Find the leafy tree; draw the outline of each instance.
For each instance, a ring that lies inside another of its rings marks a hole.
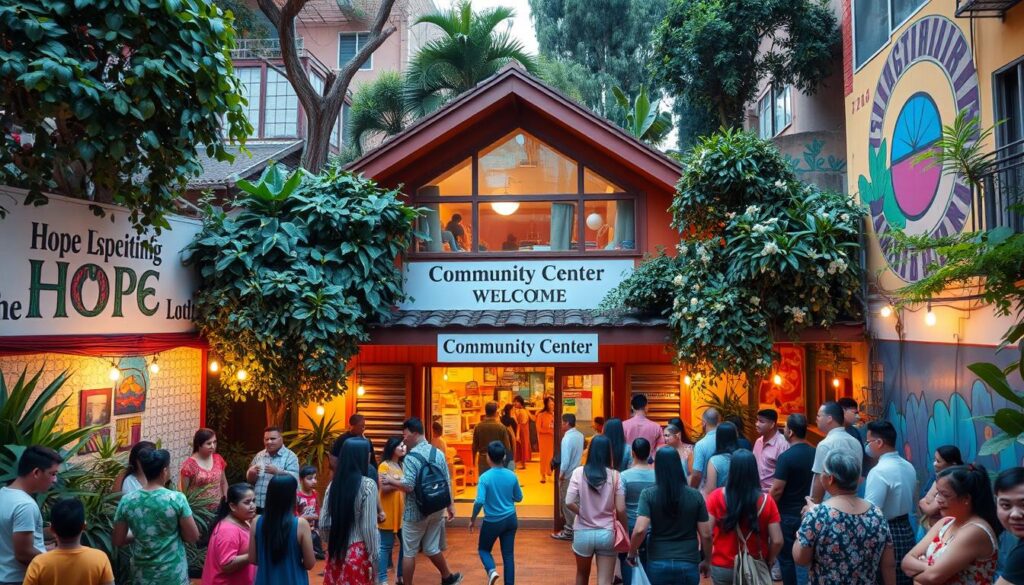
[[[470,0],[461,0],[450,9],[425,15],[417,20],[417,24],[428,23],[440,28],[443,36],[427,44],[413,57],[407,72],[407,100],[419,115],[428,113],[495,74],[508,63],[517,62],[534,74],[539,73],[534,58],[526,53],[523,45],[512,37],[509,29],[498,31],[498,27],[514,16],[514,11],[503,6],[473,12]]]
[[[622,115],[611,93],[611,88],[617,84],[628,95],[636,95],[642,87],[652,87],[648,64],[653,55],[650,39],[651,33],[666,14],[667,0],[528,0],[541,54],[552,60],[579,64],[589,71],[595,82],[582,86],[583,103],[602,116],[621,119]]]
[[[803,93],[813,93],[821,80],[827,77],[838,57],[839,37],[836,18],[826,0],[669,0],[667,14],[655,32],[652,71],[656,79],[678,98],[716,113],[722,127],[741,127],[745,105],[754,99],[759,83],[767,77],[779,84],[791,84]]]
[[[302,167],[314,173],[319,172],[328,161],[331,136],[353,77],[362,65],[398,28],[387,23],[396,0],[380,0],[373,21],[368,20],[361,10],[354,10],[350,0],[339,0],[337,5],[355,21],[368,23],[368,30],[365,41],[350,62],[341,65],[340,69],[328,73],[321,94],[314,88],[300,61],[300,52],[296,43],[295,27],[297,17],[310,0],[287,0],[282,4],[277,0],[258,0],[259,7],[278,34],[281,50],[281,56],[287,76],[306,115],[306,136],[301,162]]]
[[[300,170],[285,179],[275,165],[266,170],[257,185],[242,181],[237,185],[248,195],[235,203],[240,210],[229,215],[212,209],[201,232],[186,250],[185,262],[199,268],[200,284],[196,302],[196,321],[214,353],[222,356],[221,385],[235,397],[253,396],[266,403],[268,423],[281,424],[287,403],[321,402],[346,391],[347,364],[368,338],[367,326],[389,315],[393,306],[403,299],[401,272],[394,261],[410,247],[416,211],[402,204],[399,191],[380,189],[373,181],[330,167],[316,177]]]
[[[923,278],[899,290],[900,305],[928,303],[952,287],[979,287],[980,302],[992,305],[997,316],[1013,316],[1016,322],[1004,333],[999,351],[1024,340],[1024,289],[1018,285],[1024,278],[1024,234],[1016,233],[1008,226],[1002,226],[983,232],[968,232],[946,237],[910,236],[897,232],[897,247],[915,252],[934,250],[943,261],[931,264]],[[995,153],[987,150],[994,128],[981,128],[979,120],[964,109],[957,115],[952,124],[943,127],[942,136],[929,151],[918,156],[916,162],[942,166],[944,173],[961,175],[976,191],[981,191],[984,178],[995,166]],[[999,409],[991,416],[985,417],[1003,432],[985,441],[978,456],[996,454],[1016,442],[1024,442],[1024,397],[1012,389],[1009,378],[1014,372],[1024,378],[1024,350],[1017,361],[1004,369],[993,363],[975,363],[967,366],[995,392],[1010,403],[1012,407]],[[1020,203],[1024,190],[1018,187],[1018,191],[1009,194],[1014,213],[1021,213]],[[1012,188],[1012,183],[1006,183],[1003,188]]]
[[[673,283],[672,303],[659,307],[669,320],[678,359],[706,381],[722,375],[745,375],[751,394],[772,365],[774,342],[813,326],[828,327],[841,318],[859,316],[861,308],[857,295],[861,281],[859,229],[863,211],[845,195],[823,192],[800,182],[774,145],[745,132],[726,130],[702,139],[682,157],[683,171],[671,209],[674,225],[682,235],[675,264],[658,258],[649,270],[642,269],[618,288],[638,287],[629,281],[639,278]],[[649,283],[652,294],[637,301],[626,299],[620,304],[628,307],[639,302],[653,308],[652,302],[667,298]]]
[[[700,138],[711,135],[721,127],[717,114],[702,106],[692,104],[684,99],[676,98],[673,107],[673,117],[676,123],[677,133],[677,147],[680,152],[684,152],[696,144]]]
[[[232,17],[205,0],[91,0],[59,1],[27,0],[0,4],[0,166],[0,182],[29,189],[32,204],[46,203],[45,191],[127,206],[137,228],[169,228],[164,216],[190,177],[201,173],[198,148],[222,161],[231,159],[224,146],[225,139],[243,142],[251,129],[244,116],[237,78],[232,74],[229,53],[234,44]]]
[[[590,107],[585,96],[599,94],[601,90],[601,80],[582,65],[571,61],[552,59],[542,55],[537,57],[539,76],[544,82],[578,103]]]
[[[660,144],[672,129],[672,119],[666,112],[660,112],[660,100],[656,100],[652,103],[648,97],[646,88],[641,88],[639,95],[631,102],[619,86],[613,87],[613,93],[619,105],[626,113],[624,128],[637,139],[656,145]]]
[[[356,153],[362,154],[367,140],[386,138],[401,132],[409,121],[411,112],[405,99],[403,80],[398,72],[382,72],[377,78],[360,86],[353,97],[350,109],[349,128],[349,135]]]

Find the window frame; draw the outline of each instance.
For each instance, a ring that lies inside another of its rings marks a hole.
[[[338,68],[342,69],[349,61],[342,61],[341,51],[343,38],[347,36],[354,36],[356,41],[356,50],[353,59],[361,49],[364,43],[364,38],[369,37],[371,31],[345,31],[339,32],[338,63]],[[371,53],[367,60],[356,70],[358,71],[372,71],[373,67],[374,53]]]
[[[780,126],[776,116],[776,100],[782,94],[775,83],[770,83],[765,91],[757,101],[758,121],[758,137],[767,140],[773,139],[792,126],[794,118],[793,114],[792,85],[783,85],[783,91],[789,94],[786,101],[788,118],[785,124]],[[764,125],[764,104],[767,104],[768,129],[769,133],[766,137],[762,132]]]
[[[994,119],[998,121],[1007,119],[1007,106],[1004,102],[1003,84],[1005,84],[1005,75],[1013,70],[1017,70],[1018,86],[1018,106],[1020,111],[1016,113],[1020,116],[1017,131],[1021,138],[1011,143],[1007,138],[1007,129],[1005,124],[999,124],[996,128],[996,149],[1003,148],[1016,143],[1024,141],[1024,57],[1021,57],[992,72],[992,94]]]
[[[857,7],[863,0],[851,0],[851,21],[852,61],[854,73],[858,71],[869,63],[883,51],[891,42],[892,31],[891,22],[892,11],[891,8],[891,0],[878,0],[884,2],[887,22],[886,28],[886,38],[873,53],[865,57],[864,61],[858,64],[859,54],[857,44]]]
[[[573,194],[542,194],[520,195],[513,194],[479,195],[479,164],[480,152],[493,144],[493,141],[456,156],[445,157],[446,164],[435,169],[411,191],[410,199],[412,206],[417,207],[427,204],[468,204],[470,208],[472,240],[470,250],[464,253],[442,252],[426,252],[417,250],[419,239],[415,239],[409,251],[409,258],[428,260],[450,260],[471,261],[475,260],[563,258],[642,257],[646,248],[646,197],[643,191],[632,189],[618,178],[614,177],[581,159],[570,155],[547,137],[531,129],[519,127],[575,163],[577,175],[577,192]],[[575,231],[576,246],[568,250],[548,251],[525,251],[479,250],[480,234],[480,205],[505,201],[524,203],[549,202],[572,202],[576,204]],[[629,250],[587,250],[585,237],[586,218],[584,212],[587,202],[633,200],[634,210],[635,249]],[[420,189],[442,173],[462,163],[467,158],[471,159],[471,195],[442,195],[425,197],[418,194]],[[589,169],[606,180],[625,190],[611,193],[584,193],[585,169]],[[508,134],[504,131],[495,141]]]

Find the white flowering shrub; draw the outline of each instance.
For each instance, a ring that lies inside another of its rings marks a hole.
[[[679,363],[686,363],[691,370],[711,377],[726,374],[746,374],[751,381],[770,371],[775,340],[795,336],[805,327],[829,327],[839,320],[861,318],[860,228],[863,212],[852,199],[840,194],[824,192],[800,182],[773,144],[745,132],[725,131],[703,139],[683,157],[684,170],[671,208],[674,224],[683,237],[677,248],[676,273],[666,276],[676,290],[672,307],[667,309]]]

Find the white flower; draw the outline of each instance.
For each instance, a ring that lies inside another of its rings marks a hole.
[[[752,205],[747,207],[745,211],[745,215],[755,215],[760,212],[760,208],[757,206]]]
[[[698,330],[703,329],[708,327],[708,323],[707,319],[703,317],[699,317],[697,320],[697,328]]]
[[[750,303],[755,306],[755,307],[760,305],[760,299],[756,296],[751,296],[749,300]]]
[[[677,247],[678,252],[682,256],[686,256],[688,249],[687,245],[684,243],[680,243]]]
[[[841,259],[829,262],[828,271],[829,274],[844,273],[848,268],[846,262]]]
[[[675,276],[673,280],[673,284],[677,286],[682,286],[683,282],[683,276],[680,274]]]
[[[765,225],[761,224],[755,224],[752,229],[753,233],[758,234],[762,234],[766,232],[767,231],[767,227]]]
[[[814,260],[818,259],[821,255],[816,251],[812,249],[813,250],[807,251],[807,255],[809,259]]]
[[[736,215],[736,213],[734,212],[730,212],[726,214],[727,219],[730,220],[734,219]]]
[[[764,248],[762,249],[761,254],[763,256],[778,254],[780,251],[780,249],[776,243],[773,241],[765,244]]]
[[[691,298],[690,301],[690,305],[695,307],[698,303],[698,300],[695,298]]]
[[[776,188],[782,189],[786,187],[787,186],[785,182],[783,180],[779,179],[774,184]]]
[[[691,288],[691,289],[694,293],[699,292],[701,288],[698,284],[694,284]]]
[[[713,306],[713,310],[716,312],[720,312],[724,310],[725,309],[725,305],[724,304],[720,302],[716,302]]]
[[[840,216],[840,220],[845,223],[848,223],[850,220],[850,215],[847,213],[842,213]]]

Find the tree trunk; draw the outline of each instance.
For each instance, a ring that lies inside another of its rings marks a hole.
[[[319,173],[327,162],[330,151],[330,139],[340,112],[340,103],[334,111],[334,115],[330,115],[330,105],[327,104],[322,114],[316,120],[307,115],[307,125],[306,140],[300,166],[314,174]]]
[[[283,399],[269,399],[265,401],[266,421],[267,426],[276,426],[283,429],[284,427],[287,404]]]

